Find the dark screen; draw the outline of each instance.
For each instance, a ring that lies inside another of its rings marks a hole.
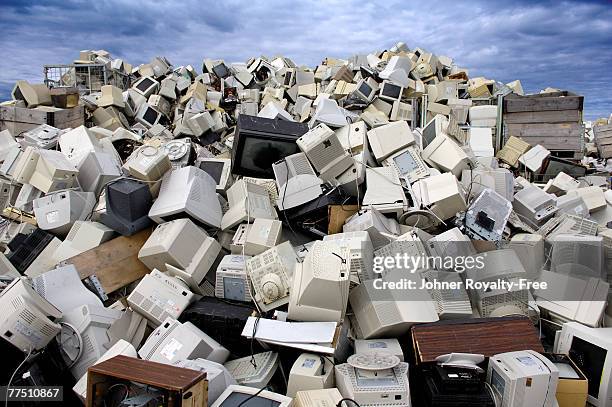
[[[578,337],[574,337],[571,345],[569,354],[571,358],[587,377],[588,381],[588,394],[594,398],[598,398],[601,378],[607,354],[607,350],[586,341]]]
[[[382,91],[382,95],[393,99],[398,99],[400,95],[401,87],[398,86],[393,84],[387,83],[384,84]]]
[[[136,84],[136,88],[142,92],[144,92],[153,84],[153,80],[152,80],[148,78],[144,78],[137,86]]]
[[[272,164],[284,158],[289,155],[296,153],[298,149],[296,144],[293,141],[289,142],[257,138],[251,137],[247,137],[244,142],[244,146],[241,155],[238,159],[239,166],[246,171],[260,171],[270,172],[272,168]]]
[[[281,403],[262,397],[258,396],[250,399],[242,404],[242,407],[278,407]],[[226,399],[221,402],[220,407],[236,407],[252,395],[236,392],[232,392]]]
[[[213,66],[213,71],[215,74],[216,75],[221,78],[224,78],[229,75],[229,72],[227,68],[224,64],[220,64],[214,67]]]
[[[436,122],[437,121],[433,120],[423,129],[422,138],[422,150],[426,147],[433,141],[436,136]]]
[[[359,92],[365,96],[366,98],[369,97],[372,90],[372,88],[365,82],[363,82],[359,88]]]
[[[224,164],[223,162],[211,161],[204,161],[200,163],[199,168],[208,173],[215,181],[217,185],[220,182]]]
[[[156,120],[158,115],[156,111],[155,110],[151,108],[147,108],[147,110],[144,115],[143,118],[147,123],[154,124]]]

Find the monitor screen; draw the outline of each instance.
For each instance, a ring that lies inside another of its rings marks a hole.
[[[225,163],[216,161],[204,161],[200,163],[199,168],[207,173],[215,180],[216,184],[219,184]]]
[[[136,84],[136,88],[142,92],[146,92],[154,83],[152,79],[148,78],[144,78],[137,86]]]
[[[394,99],[398,99],[400,97],[401,87],[390,83],[385,83],[383,87],[381,92],[383,96]]]
[[[243,153],[240,157],[239,162],[240,167],[246,171],[271,172],[272,164],[282,159],[299,151],[294,141],[286,141],[266,139],[251,137],[247,137],[244,141]]]
[[[229,74],[229,72],[225,64],[222,63],[218,65],[214,67],[213,66],[213,70],[214,74],[220,78],[224,78],[228,76]]]
[[[363,95],[366,97],[369,97],[372,90],[372,88],[365,82],[363,82],[359,88],[358,91]]]
[[[250,399],[251,395],[249,394],[237,392],[232,392],[226,399],[221,402],[220,407],[237,407],[240,405],[244,407],[278,407],[280,404],[280,402],[272,400],[259,396],[251,398]],[[245,402],[249,398],[249,400]]]
[[[286,86],[290,86],[292,80],[293,74],[293,72],[291,71],[287,71],[285,75],[284,85]]]
[[[143,120],[147,122],[147,123],[154,124],[157,119],[158,115],[158,114],[155,110],[151,108],[147,108],[147,110],[143,116]]]
[[[573,337],[569,353],[571,358],[587,377],[588,381],[588,394],[592,397],[597,399],[599,396],[599,389],[607,354],[607,350],[584,340],[578,337]]]
[[[424,149],[435,139],[436,135],[436,120],[432,120],[423,130],[422,135],[422,149]]]
[[[491,381],[491,385],[501,399],[500,402],[503,402],[503,397],[505,389],[505,381],[498,372],[494,369],[492,370]]]
[[[421,167],[419,165],[415,160],[413,156],[408,152],[404,153],[399,155],[393,158],[396,165],[399,170],[401,175],[405,175]]]

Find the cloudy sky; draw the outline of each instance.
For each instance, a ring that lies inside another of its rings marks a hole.
[[[506,82],[520,78],[526,91],[535,92],[548,86],[566,89],[585,95],[585,115],[587,119],[609,115],[612,111],[612,1],[471,1],[464,4],[454,1],[380,1],[381,5],[355,0],[307,1],[246,1],[228,0],[205,3],[194,0],[175,2],[144,0],[139,1],[111,0],[60,0],[34,1],[0,0],[0,100],[8,99],[15,80],[42,81],[42,65],[68,63],[77,58],[80,49],[105,49],[133,64],[145,63],[156,55],[165,55],[174,65],[191,64],[200,70],[202,58],[222,58],[229,62],[246,61],[250,56],[283,54],[299,64],[316,65],[326,56],[342,57],[388,48],[398,41],[403,41],[411,48],[419,47],[454,58],[456,63],[469,69],[471,76],[484,76]]]

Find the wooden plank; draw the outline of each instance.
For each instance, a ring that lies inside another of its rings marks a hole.
[[[514,136],[520,138],[532,145],[541,144],[548,149],[565,150],[576,150],[582,148],[582,139],[584,135],[584,131],[581,125],[577,123],[545,124],[538,123],[530,124],[506,124],[507,136]]]
[[[29,123],[46,124],[47,122],[48,112],[40,110],[34,109],[30,109],[13,106],[4,106],[0,108],[0,119],[6,121],[20,122],[25,123]]]
[[[141,278],[151,271],[138,259],[138,252],[152,232],[153,227],[141,231],[132,236],[121,236],[106,242],[95,248],[80,254],[67,260],[66,263],[73,264],[78,271],[82,280],[94,274],[99,280],[106,293],[110,293],[127,285]]]
[[[523,112],[509,113],[504,114],[503,119],[504,123],[508,124],[521,123],[561,123],[570,122],[579,123],[581,119],[581,114],[579,110],[562,110],[558,111]]]
[[[525,97],[510,98],[506,97],[504,100],[503,113],[521,112],[553,111],[566,110],[583,110],[583,96],[541,97],[523,96]]]

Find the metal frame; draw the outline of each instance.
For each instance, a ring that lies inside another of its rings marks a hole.
[[[81,94],[89,94],[93,92],[100,92],[102,85],[113,85],[123,90],[128,89],[131,85],[131,76],[122,72],[113,70],[109,70],[105,64],[64,64],[62,65],[44,65],[44,82],[49,88],[60,87],[74,87],[78,88]]]

